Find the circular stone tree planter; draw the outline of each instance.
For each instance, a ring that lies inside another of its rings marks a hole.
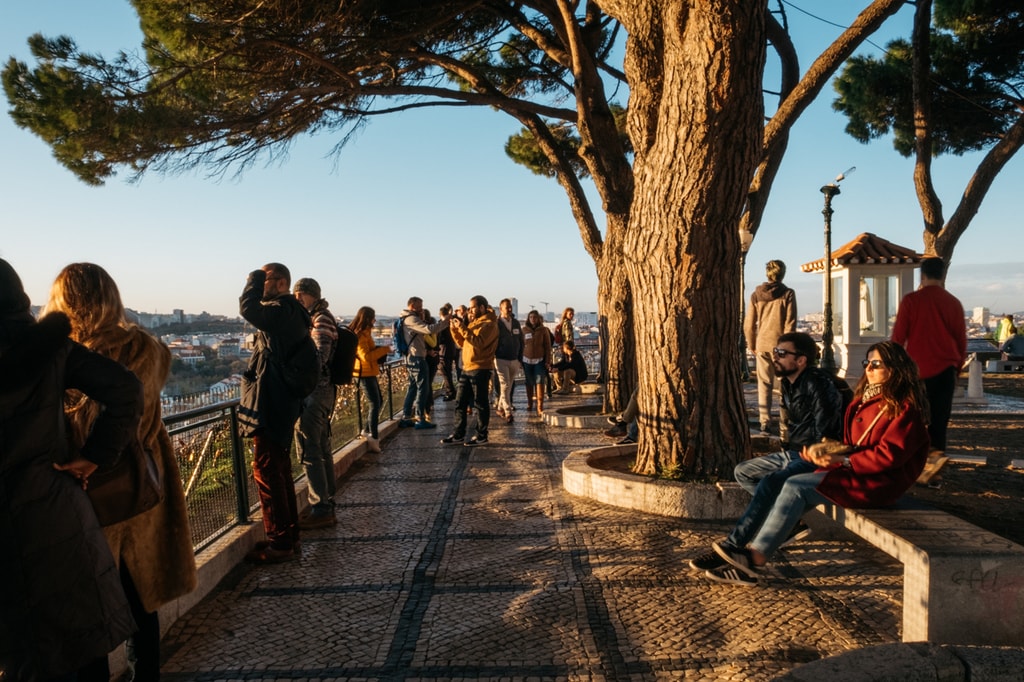
[[[603,415],[603,405],[599,403],[586,403],[557,408],[552,410],[545,410],[543,419],[547,425],[574,428],[608,428],[607,415]]]
[[[622,472],[623,459],[634,459],[637,445],[610,446],[574,451],[564,461],[562,466],[563,488],[571,494],[609,505],[655,514],[692,519],[723,520],[734,520],[742,514],[750,499],[750,495],[734,482],[723,482],[711,484],[680,482]]]

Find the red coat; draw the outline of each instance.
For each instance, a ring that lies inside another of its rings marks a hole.
[[[905,405],[899,415],[894,418],[885,413],[880,417],[862,443],[850,457],[850,467],[837,466],[831,469],[817,488],[818,492],[842,507],[855,508],[885,507],[892,504],[914,484],[925,465],[929,448],[929,437],[921,414],[916,408]],[[874,419],[884,403],[877,397],[863,404],[858,398],[848,407],[844,422],[844,443],[855,444]]]

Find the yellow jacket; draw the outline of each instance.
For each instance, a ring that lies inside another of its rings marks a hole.
[[[353,373],[353,377],[375,377],[379,375],[380,371],[378,360],[388,354],[388,348],[384,346],[377,346],[373,340],[371,328],[367,328],[359,332],[356,353],[356,363]]]
[[[450,327],[454,342],[462,348],[463,371],[471,371],[483,369],[493,369],[499,334],[496,315],[492,309],[488,308],[486,312],[465,326],[454,326]]]

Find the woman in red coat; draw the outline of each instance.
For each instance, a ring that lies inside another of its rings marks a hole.
[[[781,489],[765,522],[747,548],[738,551],[716,542],[715,550],[729,565],[706,572],[708,578],[717,582],[756,586],[760,569],[785,540],[802,515],[811,507],[828,502],[851,508],[885,507],[892,504],[918,479],[927,459],[929,440],[926,425],[927,403],[916,366],[901,346],[889,340],[870,346],[864,365],[865,371],[855,390],[855,398],[846,411],[844,423],[844,451],[806,446],[800,456],[820,467],[815,472],[791,476]]]

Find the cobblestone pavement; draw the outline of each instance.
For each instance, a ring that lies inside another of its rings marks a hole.
[[[608,507],[570,496],[561,489],[560,463],[571,450],[607,442],[596,431],[549,427],[519,411],[515,424],[492,423],[490,444],[474,448],[438,444],[451,422],[450,404],[439,403],[435,417],[441,427],[430,431],[402,430],[384,444],[384,454],[365,456],[339,484],[337,527],[304,533],[301,560],[272,566],[240,566],[205,600],[175,624],[164,640],[164,680],[420,680],[769,680],[803,662],[865,646],[899,641],[902,566],[864,544],[830,540],[812,541],[783,550],[759,588],[713,585],[685,564],[729,530],[726,524],[657,517]],[[550,409],[581,400],[572,397],[551,401]]]

